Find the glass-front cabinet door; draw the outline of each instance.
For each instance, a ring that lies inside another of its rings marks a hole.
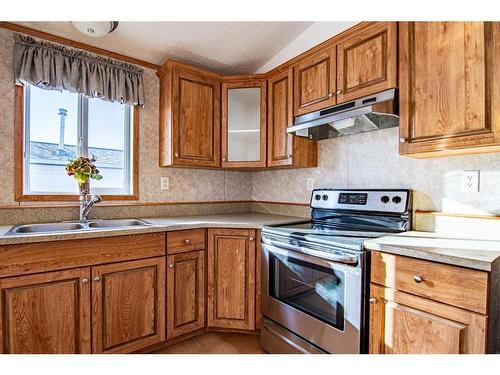
[[[239,80],[224,82],[222,86],[222,168],[258,168],[266,166],[266,80],[255,79],[257,80]]]

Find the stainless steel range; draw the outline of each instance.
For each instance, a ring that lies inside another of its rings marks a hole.
[[[262,232],[262,303],[263,325],[261,333],[262,348],[271,353],[362,353],[367,351],[367,330],[369,253],[364,251],[363,243],[365,239],[382,236],[386,233],[402,232],[411,229],[411,190],[352,190],[318,189],[313,191],[311,199],[311,220],[300,224],[281,226],[265,226]]]

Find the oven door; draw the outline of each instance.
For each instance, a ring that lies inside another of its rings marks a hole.
[[[330,353],[359,353],[361,348],[361,319],[362,287],[361,260],[352,265],[353,254],[344,258],[337,256],[332,260],[309,255],[311,251],[301,248],[296,248],[297,251],[291,250],[289,244],[281,246],[274,241],[263,241],[262,274],[262,314],[268,318],[313,344]]]

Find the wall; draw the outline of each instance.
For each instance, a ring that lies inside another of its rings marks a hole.
[[[460,156],[426,159],[415,159],[398,155],[398,128],[384,130],[321,141],[319,143],[319,167],[312,169],[271,171],[253,173],[252,198],[256,200],[305,203],[309,202],[310,192],[306,190],[307,178],[314,178],[314,187],[347,188],[410,188],[414,190],[414,209],[473,214],[500,214],[500,153],[485,154],[470,156]],[[479,193],[462,193],[460,187],[462,170],[480,170],[480,182],[481,188]]]
[[[145,68],[144,82],[146,89],[146,107],[140,111],[139,178],[139,203],[162,202],[219,201],[248,200],[251,196],[251,174],[243,172],[229,172],[217,170],[205,170],[162,168],[158,166],[158,147],[159,83],[154,71]],[[0,206],[19,205],[14,201],[13,140],[14,115],[13,111],[14,93],[12,57],[13,47],[13,32],[0,28],[0,182]],[[170,180],[170,189],[166,191],[160,191],[160,176],[168,176]]]

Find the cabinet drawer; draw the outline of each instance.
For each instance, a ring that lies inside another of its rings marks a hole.
[[[201,250],[205,249],[205,229],[194,229],[190,230],[185,230],[169,232],[167,234],[167,254],[173,254],[196,250]]]
[[[455,266],[401,256],[377,252],[372,252],[371,261],[371,281],[374,283],[420,296],[483,314],[487,314],[487,303],[488,273]]]

